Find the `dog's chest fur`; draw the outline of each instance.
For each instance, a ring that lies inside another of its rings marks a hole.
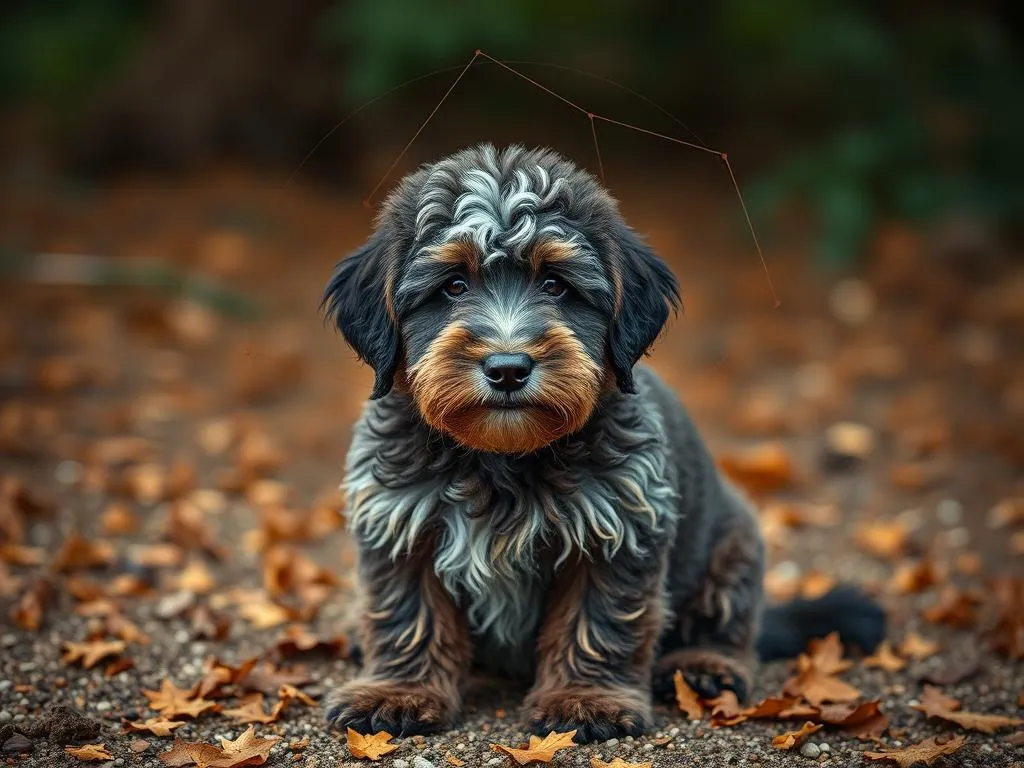
[[[551,580],[561,565],[572,557],[609,558],[622,548],[644,555],[651,545],[651,533],[673,526],[676,506],[663,430],[655,417],[624,398],[613,398],[582,432],[529,457],[508,457],[475,452],[453,445],[423,425],[410,402],[398,394],[369,403],[355,431],[349,454],[345,486],[349,502],[349,525],[363,549],[382,549],[396,560],[422,552],[417,547],[432,546],[435,572],[466,615],[477,642],[496,650],[527,651],[537,634]]]

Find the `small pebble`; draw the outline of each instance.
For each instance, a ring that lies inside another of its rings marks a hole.
[[[671,737],[675,737],[680,733],[680,729],[678,727],[674,727],[669,730],[668,735]]]
[[[936,511],[939,521],[944,525],[951,526],[955,526],[960,524],[962,520],[963,508],[959,501],[952,499],[943,499],[938,503]]]
[[[617,738],[613,738],[606,741],[605,745],[609,747],[614,747],[618,745],[619,741]]]
[[[504,758],[496,757],[487,760],[487,765],[497,765],[505,761],[502,759]]]
[[[436,766],[430,761],[420,755],[418,755],[413,758],[413,768],[436,768]]]
[[[409,762],[400,758],[393,761],[393,768],[409,768]]]
[[[991,744],[984,743],[980,747],[980,751],[987,753],[992,753],[994,750]]]
[[[105,712],[110,710],[112,705],[107,701],[101,701],[96,703],[95,708],[98,712]]]
[[[647,743],[642,747],[642,751],[649,752],[654,750],[655,748],[653,744],[649,743]]]
[[[819,747],[820,751],[824,753],[830,752],[830,745],[826,742],[820,742]]]
[[[5,724],[11,722],[13,718],[12,714],[6,710],[0,710],[0,724]]]
[[[812,742],[806,742],[801,746],[800,751],[801,755],[808,758],[814,759],[818,758],[821,752],[820,747],[816,744]]]
[[[54,474],[57,481],[64,485],[72,485],[80,479],[82,472],[82,465],[75,461],[70,460],[66,460],[60,462],[55,468]]]

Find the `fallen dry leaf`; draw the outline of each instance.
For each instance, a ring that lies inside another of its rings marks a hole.
[[[186,742],[176,737],[170,751],[160,754],[159,758],[169,767],[184,766],[194,763],[198,768],[239,768],[243,766],[265,764],[273,747],[282,737],[258,737],[251,726],[235,740],[221,739],[221,746],[217,747],[204,742]]]
[[[173,588],[198,594],[207,594],[215,588],[216,582],[208,567],[201,561],[196,559],[190,561],[186,567],[172,579]]]
[[[905,552],[909,534],[908,530],[902,522],[898,521],[887,522],[883,521],[876,521],[859,525],[854,534],[854,543],[868,553],[877,557],[890,560],[895,559]]]
[[[826,675],[835,675],[845,671],[852,667],[853,662],[843,659],[844,649],[837,632],[832,632],[823,639],[814,639],[809,642],[806,663],[812,665],[820,672]],[[798,658],[798,665],[802,664]]]
[[[119,640],[114,641],[98,641],[84,642],[64,641],[65,650],[61,660],[64,664],[72,664],[78,662],[86,669],[91,668],[105,658],[119,654],[125,650],[126,642]]]
[[[939,643],[928,639],[915,632],[909,632],[905,637],[899,648],[900,655],[920,661],[929,658],[939,651]]]
[[[923,763],[930,766],[940,757],[952,754],[961,748],[966,740],[964,736],[957,736],[945,741],[940,737],[934,737],[919,743],[896,749],[887,749],[877,752],[864,752],[865,759],[872,761],[887,761],[896,763],[901,768],[912,768],[916,764]]]
[[[30,585],[15,604],[11,607],[9,614],[11,618],[20,628],[30,631],[36,631],[41,627],[44,611],[53,596],[52,582],[46,577],[37,580]]]
[[[770,697],[744,710],[743,714],[749,719],[787,719],[784,714],[798,704],[798,698],[786,698]],[[797,719],[816,716],[817,710],[809,707],[807,715],[799,715]]]
[[[183,766],[193,765],[195,762],[192,756],[189,752],[189,743],[177,737],[175,737],[172,747],[169,750],[158,755],[158,757],[164,764],[170,768],[179,768]]]
[[[303,686],[311,682],[311,678],[302,666],[291,668],[279,668],[268,662],[264,662],[257,666],[239,682],[246,690],[262,692],[268,696],[280,690],[281,685]]]
[[[192,690],[183,690],[178,688],[171,682],[165,679],[162,683],[159,691],[143,690],[143,694],[148,698],[150,708],[158,711],[166,717],[172,718],[176,716],[186,715],[192,717],[197,717],[202,713],[217,706],[215,702],[205,700],[201,698],[192,698]]]
[[[278,694],[279,698],[284,702],[289,702],[293,700],[297,700],[308,706],[316,706],[316,701],[307,694],[295,687],[289,684],[285,684],[280,687]]]
[[[257,663],[257,657],[248,658],[236,667],[219,661],[216,657],[210,657],[204,663],[205,674],[193,691],[193,695],[199,698],[207,698],[223,693],[221,689],[227,686],[241,683],[250,673]]]
[[[782,692],[788,696],[801,696],[815,707],[827,702],[839,703],[855,701],[860,697],[861,693],[858,689],[837,678],[823,674],[813,667],[786,681]]]
[[[982,602],[978,596],[972,593],[961,591],[952,585],[947,585],[940,594],[937,602],[922,612],[922,618],[931,623],[946,624],[953,627],[964,629],[973,627],[976,623],[978,618],[977,606]]]
[[[247,698],[237,707],[223,710],[222,714],[240,723],[261,723],[266,724],[276,722],[288,701],[280,700],[273,707],[269,713],[263,710],[263,694],[257,693]]]
[[[925,559],[921,560],[905,562],[898,565],[890,583],[893,590],[901,594],[914,594],[919,593],[943,581],[945,574],[941,572],[932,561]]]
[[[772,746],[781,750],[790,750],[801,745],[809,735],[814,733],[822,729],[824,725],[816,724],[808,721],[803,724],[799,730],[786,732],[777,735],[772,738]]]
[[[124,732],[148,732],[156,736],[169,736],[174,729],[185,724],[185,721],[176,721],[159,717],[154,717],[142,722],[129,721],[127,720],[123,721],[124,727]]]
[[[712,727],[726,727],[733,726],[747,719],[735,693],[730,690],[725,690],[718,696],[705,702],[710,706]]]
[[[109,678],[128,670],[134,668],[135,665],[132,659],[125,657],[116,659],[104,668],[104,676]]]
[[[827,724],[835,725],[859,739],[878,741],[888,728],[888,717],[881,711],[879,699],[858,704],[847,703],[823,705],[815,719]]]
[[[522,748],[512,748],[492,743],[490,746],[492,750],[508,756],[517,764],[521,766],[537,763],[550,763],[557,751],[577,746],[573,739],[576,733],[576,729],[561,733],[552,731],[542,739],[536,736],[531,736],[528,745]]]
[[[722,470],[739,485],[751,492],[763,494],[793,486],[796,481],[795,472],[788,453],[782,443],[772,442],[732,454],[721,455],[718,462]]]
[[[703,716],[703,707],[697,695],[688,685],[684,679],[681,670],[676,670],[673,677],[675,688],[675,694],[677,703],[680,710],[685,713],[688,719],[693,720],[700,720]]]
[[[869,668],[878,668],[890,673],[902,670],[906,665],[906,661],[895,654],[887,640],[883,640],[876,650],[874,654],[863,659],[863,666]]]
[[[79,534],[73,532],[64,542],[54,558],[52,565],[53,569],[59,572],[65,572],[81,568],[89,568],[106,565],[112,562],[115,556],[115,550],[112,544],[106,541],[90,541]]]
[[[81,761],[105,761],[112,760],[113,756],[108,753],[104,744],[88,744],[79,747],[65,746],[65,753]]]
[[[965,729],[978,731],[990,734],[1004,728],[1014,727],[1024,724],[1024,719],[997,715],[978,714],[962,711],[960,702],[953,698],[945,695],[937,688],[933,686],[925,686],[920,704],[912,707],[930,717],[955,724]]]
[[[315,635],[302,625],[292,625],[285,630],[275,643],[274,649],[278,655],[286,658],[309,653],[322,653],[332,656],[346,657],[348,647],[347,639],[342,635],[326,638]]]
[[[101,528],[106,535],[115,535],[132,533],[138,530],[139,524],[134,514],[123,503],[114,503],[105,510],[100,517]]]
[[[387,743],[393,738],[387,731],[369,735],[360,734],[349,727],[346,732],[348,748],[353,757],[368,759],[372,761],[378,760],[382,756],[398,749],[400,745]]]
[[[652,762],[634,763],[627,763],[617,756],[609,763],[602,760],[595,756],[591,758],[591,764],[592,768],[652,768]]]

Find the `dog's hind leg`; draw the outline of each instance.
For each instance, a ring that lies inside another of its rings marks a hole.
[[[764,566],[763,544],[756,520],[747,503],[730,488],[725,488],[724,498],[726,502],[706,570],[700,581],[676,595],[674,623],[662,638],[662,656],[655,662],[653,688],[659,698],[670,697],[674,689],[673,676],[678,668],[688,683],[702,697],[713,698],[726,689],[734,691],[741,701],[747,696],[756,662],[755,648],[763,599],[762,585]]]
[[[525,702],[531,728],[539,734],[576,729],[575,740],[580,743],[642,733],[651,721],[650,669],[653,663],[656,641],[662,629],[666,603],[663,593],[664,564],[655,553],[646,558],[620,552],[611,561],[582,559],[566,565],[552,591],[538,641],[538,666],[535,683]]]
[[[338,728],[350,727],[362,733],[385,731],[397,736],[436,732],[451,726],[461,707],[463,684],[473,655],[465,619],[439,581],[432,567],[432,548],[426,546],[417,558],[401,558],[394,563],[380,550],[363,550],[360,560],[360,579],[366,604],[362,632],[363,669],[360,675],[327,696],[327,720]]]

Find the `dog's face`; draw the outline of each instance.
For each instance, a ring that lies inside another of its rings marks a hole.
[[[589,175],[552,152],[513,147],[500,151],[486,145],[459,152],[407,177],[385,204],[370,242],[339,264],[325,292],[324,303],[350,345],[375,369],[374,399],[386,395],[397,382],[409,391],[426,423],[474,449],[499,453],[528,453],[584,426],[606,385],[633,391],[632,367],[657,337],[678,297],[675,280],[661,260],[626,226],[607,192]]]

